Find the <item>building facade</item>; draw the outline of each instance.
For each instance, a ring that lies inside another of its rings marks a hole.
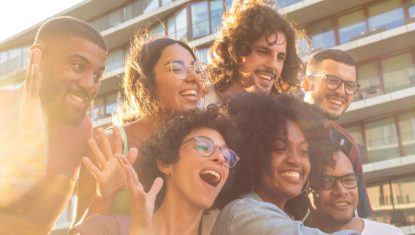
[[[374,211],[371,218],[377,221],[395,224],[407,234],[415,234],[415,39],[415,0],[276,0],[277,8],[308,37],[297,42],[304,60],[310,51],[322,48],[337,48],[349,52],[357,63],[358,80],[361,85],[360,91],[354,96],[354,101],[339,122],[350,131],[360,146],[369,195]],[[123,71],[123,62],[129,48],[129,40],[135,31],[148,27],[152,33],[185,40],[195,47],[201,60],[207,61],[207,52],[215,37],[215,33],[220,26],[223,12],[232,4],[231,0],[87,0],[57,15],[70,15],[88,21],[101,31],[110,49],[105,72],[99,94],[90,113],[95,126],[107,125],[111,120],[111,115],[117,107],[118,88]],[[14,86],[23,80],[27,64],[28,47],[32,44],[38,24],[0,43],[0,87]],[[65,211],[55,226],[54,234],[59,234],[67,228],[73,216],[73,201],[70,207]]]

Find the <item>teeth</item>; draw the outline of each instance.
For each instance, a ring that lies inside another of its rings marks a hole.
[[[221,179],[221,175],[217,172],[212,170],[205,170],[201,172],[200,171],[200,175],[201,179],[210,185],[214,187],[216,187],[219,183]]]
[[[281,176],[286,177],[294,178],[299,179],[300,177],[300,173],[295,171],[288,171],[280,173]]]
[[[68,94],[69,97],[74,100],[80,102],[85,102],[85,99],[79,96],[72,94]]]
[[[338,207],[342,207],[347,206],[350,204],[346,202],[339,202],[335,204],[337,208]]]
[[[209,174],[214,176],[215,178],[216,176],[216,180],[219,181],[220,179],[220,175],[219,173],[212,170],[205,170],[200,174]]]
[[[270,74],[258,73],[257,72],[257,76],[262,79],[270,81],[274,78],[274,76]]]
[[[196,96],[197,95],[197,91],[195,90],[184,90],[186,91],[182,91],[181,94],[182,95],[186,95],[184,96],[188,95],[191,95]]]

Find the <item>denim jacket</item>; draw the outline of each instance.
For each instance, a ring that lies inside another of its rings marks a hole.
[[[304,226],[304,224],[300,221],[294,221],[282,210],[272,203],[264,202],[257,194],[253,192],[229,203],[221,212],[218,217],[211,233],[211,235],[277,235],[322,235],[327,234],[317,229]],[[341,231],[333,233],[333,235],[359,235],[359,232],[349,230],[347,231]]]

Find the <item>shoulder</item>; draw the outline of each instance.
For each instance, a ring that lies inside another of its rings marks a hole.
[[[389,224],[383,223],[378,222],[367,219],[363,219],[364,223],[364,227],[362,233],[362,235],[376,235],[380,234],[399,235],[403,235],[404,233],[398,228],[394,226]]]

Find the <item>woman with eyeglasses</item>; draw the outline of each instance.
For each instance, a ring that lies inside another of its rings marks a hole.
[[[170,234],[196,235],[201,233],[201,219],[204,211],[210,208],[223,187],[229,176],[229,169],[236,166],[239,159],[235,152],[230,149],[238,138],[238,133],[233,121],[219,112],[216,106],[209,106],[206,111],[193,110],[172,115],[154,134],[142,147],[140,160],[134,170],[131,164],[125,158],[121,158],[126,175],[127,187],[131,196],[131,221],[130,234],[155,234],[159,235]]]
[[[323,127],[321,120],[321,115],[314,107],[291,96],[281,95],[274,98],[259,94],[241,94],[228,100],[228,110],[231,116],[235,116],[237,125],[242,134],[242,141],[240,146],[236,148],[241,159],[233,176],[236,180],[221,195],[218,199],[218,206],[225,206],[218,217],[212,231],[211,235],[224,235],[279,234],[283,235],[310,234],[325,234],[317,229],[305,227],[301,221],[293,220],[290,214],[285,209],[288,200],[295,198],[307,191],[310,172],[322,161],[330,156],[331,151],[321,151],[329,149],[318,147],[328,143],[322,131]],[[337,234],[359,234],[352,231],[341,231]]]
[[[117,162],[115,155],[123,154],[134,163],[137,150],[151,134],[165,116],[174,111],[196,109],[205,94],[207,78],[204,72],[204,65],[198,61],[192,49],[184,42],[166,37],[154,38],[148,38],[146,34],[139,33],[134,38],[131,44],[130,52],[125,61],[125,70],[122,85],[122,99],[118,116],[120,127],[114,127],[108,138],[102,129],[98,129],[98,141],[90,140],[91,158],[83,158],[84,169],[81,169],[78,191],[77,213],[75,223],[92,214],[101,213],[110,213],[118,215],[128,215],[130,207],[128,193],[124,186],[121,166]],[[97,154],[98,150],[102,150],[102,154]]]

